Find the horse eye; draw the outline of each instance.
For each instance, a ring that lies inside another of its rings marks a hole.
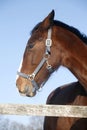
[[[34,44],[31,44],[30,42],[29,47],[29,48],[33,48]]]

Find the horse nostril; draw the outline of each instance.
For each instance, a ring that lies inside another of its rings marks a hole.
[[[16,82],[16,87],[19,88],[17,83]]]
[[[26,96],[26,93],[23,91],[19,90],[20,95],[22,96]]]
[[[15,84],[17,85],[15,86],[19,86],[17,84],[17,80]]]
[[[20,93],[25,93],[20,90],[19,91],[19,92]]]

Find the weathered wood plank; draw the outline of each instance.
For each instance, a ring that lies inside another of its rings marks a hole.
[[[17,115],[23,115],[30,116],[28,115],[33,116],[53,116],[57,117],[55,116],[66,117],[80,117],[87,118],[87,106],[79,106],[63,105],[33,105],[29,104],[31,105],[27,104],[0,104],[0,114]]]

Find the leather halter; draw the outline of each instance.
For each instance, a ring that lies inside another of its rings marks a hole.
[[[51,35],[52,33],[52,29],[50,29],[52,28],[48,29],[48,34],[45,44],[46,48],[44,56],[37,67],[36,68],[32,74],[26,74],[21,72],[17,72],[17,76],[18,75],[30,81],[31,81],[32,84],[34,88],[33,87],[33,92],[39,89],[40,88],[34,79],[37,74],[40,70],[44,64],[45,63],[48,65],[46,67],[50,74],[51,73],[53,72],[53,69],[51,65],[49,64],[48,59],[50,55],[51,54],[50,49],[52,45]],[[42,88],[42,85],[41,86]]]

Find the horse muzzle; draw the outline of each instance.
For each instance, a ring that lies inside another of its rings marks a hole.
[[[31,88],[31,90],[29,86],[26,86],[25,89],[25,96],[30,97],[34,97],[36,94],[36,89],[35,88]]]
[[[26,83],[22,82],[22,84],[18,84],[20,83],[19,80],[17,80],[16,85],[19,91],[19,93],[23,96],[25,96],[32,97],[36,95],[36,91],[39,89],[39,85],[35,82],[35,80],[30,81],[30,84],[25,82]],[[21,78],[21,80],[22,80],[22,79]],[[28,80],[28,82],[29,82],[29,81]]]

